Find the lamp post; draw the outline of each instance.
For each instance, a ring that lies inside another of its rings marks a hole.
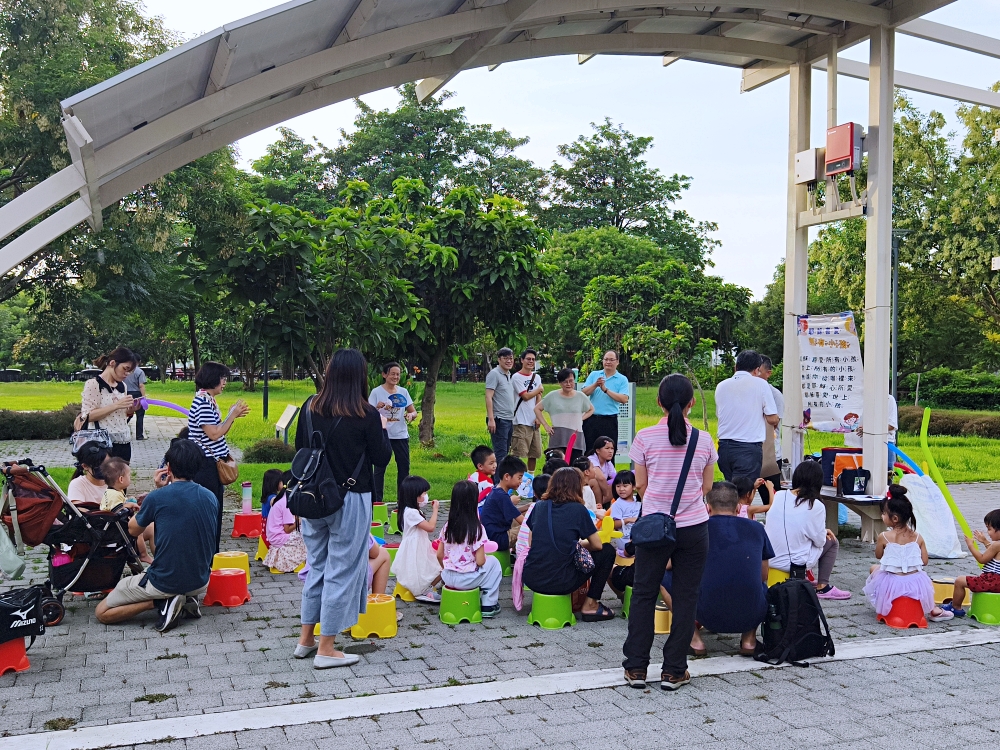
[[[268,419],[269,379],[268,346],[266,339],[264,343],[263,358],[263,402],[262,417],[266,423]]]

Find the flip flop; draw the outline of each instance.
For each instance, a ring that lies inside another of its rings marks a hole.
[[[581,617],[584,622],[595,622],[613,620],[615,616],[614,612],[603,604],[599,604],[597,611],[594,613],[581,613]]]

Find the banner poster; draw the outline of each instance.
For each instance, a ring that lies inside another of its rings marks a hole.
[[[859,341],[853,313],[844,312],[839,314],[798,316],[798,337],[800,360],[800,373],[804,414],[803,423],[819,431],[843,433],[854,431],[861,419],[863,403],[863,366]]]

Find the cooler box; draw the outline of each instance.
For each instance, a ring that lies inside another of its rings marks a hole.
[[[838,455],[855,454],[859,456],[859,467],[860,465],[860,456],[864,450],[860,448],[838,447],[822,448],[821,457],[821,464],[823,471],[823,483],[827,486],[834,486],[835,466],[835,460]],[[850,468],[854,468],[853,463],[850,463]],[[846,468],[842,466],[841,469]]]

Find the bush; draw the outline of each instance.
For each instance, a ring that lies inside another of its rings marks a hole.
[[[283,441],[275,439],[265,439],[256,442],[244,452],[243,461],[247,463],[274,464],[285,464],[290,463],[296,452],[294,446],[286,445]]]
[[[929,435],[961,436],[991,438],[1000,438],[1000,415],[981,411],[950,411],[932,410],[929,428]],[[924,411],[923,407],[906,406],[899,408],[899,428],[901,432],[919,435]]]
[[[69,404],[58,411],[0,411],[0,440],[44,440],[68,438],[72,435],[74,420],[80,412],[80,404]]]
[[[936,368],[920,375],[919,402],[941,408],[975,410],[987,409],[1000,411],[1000,377],[987,373],[950,370],[946,368]],[[899,383],[900,400],[913,400],[916,391],[917,375],[909,375]]]

